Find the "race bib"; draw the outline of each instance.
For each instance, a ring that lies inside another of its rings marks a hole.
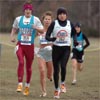
[[[31,34],[23,34],[21,35],[21,39],[22,45],[24,42],[27,46],[27,44],[31,44],[31,40],[32,38]]]
[[[44,36],[40,36],[40,42],[47,42],[47,41]]]
[[[30,36],[26,34],[21,36],[21,41],[23,41],[27,42],[31,41],[31,36]]]
[[[83,48],[82,49],[82,44],[80,42],[76,47],[77,49],[81,51]]]

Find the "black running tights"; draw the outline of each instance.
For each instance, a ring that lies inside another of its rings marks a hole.
[[[57,89],[59,86],[59,73],[61,69],[61,82],[64,82],[65,81],[66,73],[66,69],[67,63],[69,59],[70,53],[70,46],[57,46],[53,45],[52,56],[54,71],[53,75],[55,87]]]

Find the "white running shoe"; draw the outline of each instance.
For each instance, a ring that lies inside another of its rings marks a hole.
[[[72,85],[76,85],[76,80],[73,80],[72,83]]]
[[[59,90],[55,90],[54,93],[54,98],[59,99],[60,97],[60,88]]]
[[[60,86],[61,90],[62,93],[66,93],[66,89],[65,84],[61,84]]]
[[[41,97],[45,97],[47,95],[46,92],[44,92],[39,96]]]

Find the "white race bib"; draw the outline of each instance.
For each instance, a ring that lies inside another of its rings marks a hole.
[[[25,34],[21,36],[21,41],[22,41],[25,42],[23,41],[27,42],[31,41],[31,36],[26,34]]]

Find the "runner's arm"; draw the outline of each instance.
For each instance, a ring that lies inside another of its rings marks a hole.
[[[32,28],[36,30],[38,34],[39,33],[44,33],[44,29],[42,24],[39,18],[35,16],[34,17],[34,25],[33,23]]]
[[[77,46],[78,45],[77,38],[76,40],[77,34],[74,26],[71,22],[71,30],[72,28],[71,33],[71,37],[73,37],[73,42],[74,44],[72,45]]]
[[[90,43],[87,37],[83,34],[83,37],[86,43],[83,47],[83,49],[86,49],[90,44]]]
[[[11,31],[11,35],[10,36],[11,42],[15,42],[16,41],[15,36],[15,32],[16,34],[17,29],[13,27]]]
[[[48,29],[46,33],[46,38],[45,36],[46,40],[51,41],[55,41],[56,39],[56,37],[51,37],[53,38],[50,37],[52,32],[53,32],[53,27],[54,29],[55,22],[52,22]]]
[[[75,36],[76,35],[76,31],[74,27],[73,23],[71,23],[71,37]]]

